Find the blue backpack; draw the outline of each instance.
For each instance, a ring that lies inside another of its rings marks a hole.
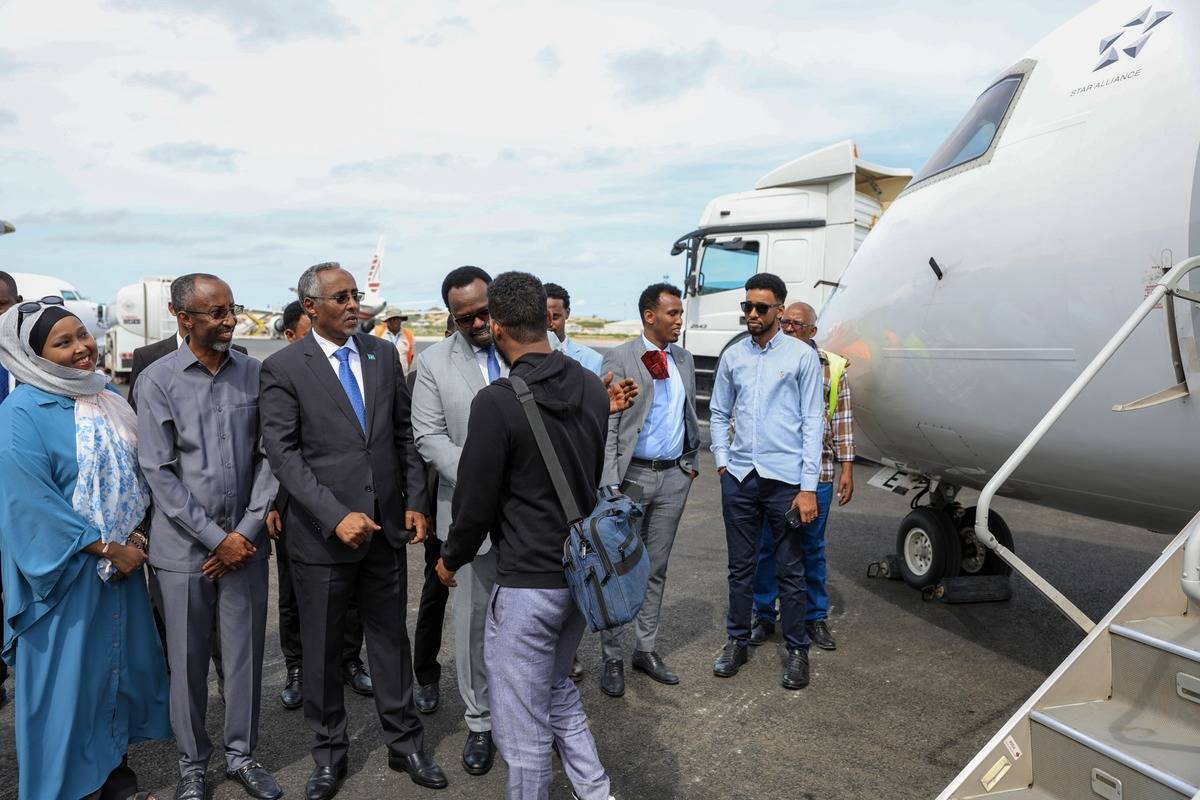
[[[585,518],[579,511],[533,395],[522,378],[508,377],[522,405],[570,526],[563,552],[564,575],[573,600],[584,616],[590,630],[599,631],[617,628],[634,620],[641,608],[645,598],[650,570],[649,557],[638,532],[644,512],[641,506],[623,494],[607,494],[600,497],[594,509]]]

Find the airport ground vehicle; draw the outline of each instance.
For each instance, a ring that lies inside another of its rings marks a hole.
[[[110,324],[105,335],[106,342],[104,367],[114,379],[122,380],[127,378],[132,367],[134,350],[177,333],[176,319],[169,313],[170,287],[172,278],[147,278],[121,288],[107,307]]]

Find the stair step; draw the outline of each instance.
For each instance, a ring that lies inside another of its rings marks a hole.
[[[1114,629],[1111,644],[1113,671],[1112,698],[1144,711],[1158,714],[1200,731],[1200,661],[1189,656],[1193,653],[1189,646],[1177,642],[1190,643],[1191,628],[1200,626],[1189,618],[1180,617],[1143,621],[1137,626]]]
[[[1200,740],[1197,736],[1197,727],[1134,705],[1115,699],[1045,709],[1031,713],[1031,721],[1088,749],[1110,761],[1184,797],[1191,798],[1200,790]],[[1042,773],[1041,752],[1035,741],[1035,784],[1044,786],[1048,783],[1038,776]],[[1126,790],[1126,797],[1141,797],[1143,793],[1131,794]]]
[[[995,792],[967,797],[962,800],[996,800],[1060,800],[1062,799],[1046,790],[1035,786],[1026,788]]]
[[[1123,624],[1113,624],[1110,628],[1111,633],[1184,658],[1200,663],[1200,617],[1184,615],[1165,617],[1157,617],[1131,621]]]

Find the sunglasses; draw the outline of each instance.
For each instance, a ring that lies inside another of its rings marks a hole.
[[[454,322],[461,327],[473,327],[476,320],[486,322],[490,320],[489,308],[485,307],[472,313],[454,317]]]
[[[40,300],[23,302],[18,307],[18,332],[25,318],[29,315],[36,313],[44,307],[53,306],[64,306],[65,302],[63,298],[58,296],[44,296]]]
[[[781,304],[755,303],[744,301],[739,304],[742,312],[747,315],[753,310],[760,316],[766,315],[769,310],[781,306]]]

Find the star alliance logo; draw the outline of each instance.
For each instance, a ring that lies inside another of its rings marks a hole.
[[[1149,6],[1124,25],[1120,31],[1102,38],[1099,45],[1100,62],[1094,67],[1093,72],[1103,69],[1120,60],[1122,52],[1130,58],[1136,59],[1150,38],[1153,29],[1172,15],[1173,11],[1153,11],[1153,6]],[[1126,38],[1123,44],[1118,47],[1118,41],[1123,39],[1129,32],[1132,38]],[[1130,29],[1140,29],[1131,32]]]

